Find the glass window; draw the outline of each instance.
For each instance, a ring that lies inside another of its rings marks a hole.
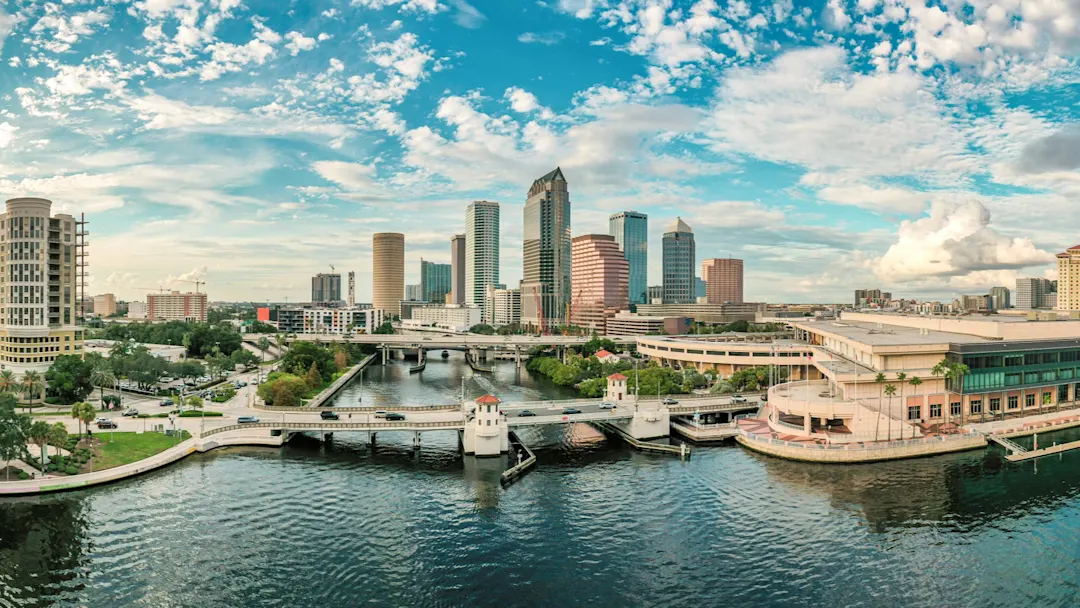
[[[941,418],[941,408],[942,410],[941,404],[931,404],[929,408],[930,412],[930,418]]]
[[[1062,402],[1069,401],[1069,384],[1058,385],[1058,402]]]
[[[952,402],[950,405],[950,414],[953,416],[961,416],[961,402]]]
[[[993,412],[1000,411],[1000,398],[990,398],[989,403],[990,411]]]
[[[969,407],[970,413],[973,414],[982,413],[982,400],[971,400]]]
[[[1030,393],[1025,395],[1025,407],[1034,407],[1035,403],[1035,395]]]
[[[921,406],[908,406],[908,420],[919,420],[921,417]]]

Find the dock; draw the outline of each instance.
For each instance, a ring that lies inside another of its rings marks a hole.
[[[530,448],[520,441],[516,434],[511,431],[509,434],[509,442],[512,447],[520,447],[524,452],[526,457],[517,464],[508,469],[501,474],[500,481],[503,486],[508,485],[518,480],[526,472],[536,464],[536,457]],[[511,450],[511,459],[515,451]]]
[[[677,446],[646,441],[636,439],[613,424],[602,422],[592,421],[589,423],[605,432],[619,436],[621,439],[636,449],[643,451],[648,451],[666,453],[678,455],[684,459],[689,458],[692,450],[683,443]]]
[[[1046,447],[1033,449],[1029,450],[1004,437],[993,435],[987,435],[987,439],[1000,445],[1010,452],[1005,457],[1010,462],[1016,462],[1034,459],[1048,455],[1057,454],[1076,449],[1080,449],[1080,440],[1061,444],[1056,444]],[[1035,437],[1037,447],[1037,433]]]
[[[480,366],[474,359],[471,355],[467,353],[465,357],[466,360],[471,369],[475,372],[482,372],[489,373],[493,372],[493,368]]]
[[[422,355],[419,363],[415,366],[411,366],[409,370],[410,374],[418,373],[422,371],[426,368],[426,356]]]
[[[670,421],[670,428],[678,434],[698,443],[714,441],[722,441],[733,438],[739,434],[737,423],[701,424],[696,424],[687,420],[680,420],[672,417]]]

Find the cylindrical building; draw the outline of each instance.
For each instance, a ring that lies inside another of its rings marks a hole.
[[[403,233],[375,233],[373,237],[373,286],[372,307],[383,311],[387,318],[393,315],[401,317],[400,302],[404,297],[404,271],[405,241]]]

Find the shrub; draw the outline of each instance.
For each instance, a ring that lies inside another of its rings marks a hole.
[[[68,475],[75,475],[79,472],[78,471],[75,466],[69,466],[65,469],[65,473]]]
[[[29,479],[29,474],[25,471],[20,470],[18,474],[18,478],[21,480],[25,480]]]
[[[45,398],[45,404],[64,406],[69,406],[73,404],[70,400],[55,396],[49,396]]]
[[[212,411],[192,411],[188,410],[183,412],[179,414],[179,417],[195,418],[204,417],[219,417],[224,415],[220,412]]]

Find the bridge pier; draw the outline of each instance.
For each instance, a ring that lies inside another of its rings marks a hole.
[[[328,443],[332,441],[333,439],[333,435],[335,435],[331,432],[323,432],[322,435],[323,441],[324,443]]]
[[[385,366],[387,359],[387,349],[386,345],[380,345],[379,349],[381,356],[381,364]]]
[[[522,365],[521,354],[519,345],[514,347],[515,355],[515,363],[517,368],[520,369]]]
[[[420,450],[421,444],[421,434],[418,430],[414,434],[413,447],[414,451]]]

